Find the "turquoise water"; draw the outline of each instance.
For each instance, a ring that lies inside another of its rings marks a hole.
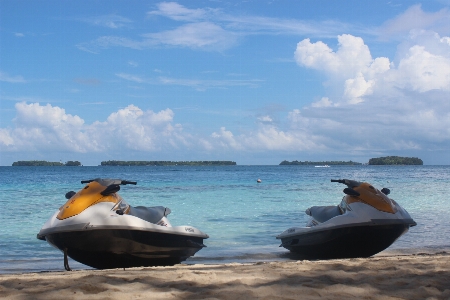
[[[136,186],[124,186],[119,193],[132,205],[156,206],[160,205],[169,207],[172,211],[168,218],[173,225],[192,225],[211,236],[204,242],[207,246],[186,262],[190,264],[203,263],[246,262],[289,259],[284,248],[280,248],[275,236],[291,226],[303,226],[306,221],[305,209],[313,205],[337,205],[342,197],[343,184],[330,183],[330,179],[343,178],[369,182],[379,188],[386,187],[392,190],[390,196],[406,209],[418,224],[383,253],[413,253],[427,250],[438,251],[450,249],[450,201],[448,197],[450,190],[450,166],[333,166],[329,168],[315,168],[311,166],[223,166],[219,167],[0,167],[0,219],[2,223],[0,230],[0,273],[11,273],[50,270],[63,270],[63,255],[45,242],[36,239],[36,235],[46,220],[66,201],[64,196],[67,191],[81,189],[80,181],[99,177],[128,179],[139,182]],[[69,259],[70,266],[75,269],[89,268]],[[263,182],[257,183],[259,177]]]

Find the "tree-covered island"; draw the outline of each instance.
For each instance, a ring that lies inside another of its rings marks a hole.
[[[420,159],[416,157],[407,157],[391,156],[387,156],[385,157],[375,158],[371,158],[369,161],[369,165],[423,165],[423,161]]]
[[[291,162],[284,160],[278,165],[330,165],[362,165],[362,163],[361,163],[350,161],[344,162],[346,161],[320,161],[322,162],[307,161],[301,162],[303,161],[298,161],[296,160]]]
[[[102,161],[100,166],[223,166],[236,165],[236,162],[230,161],[121,161],[112,160],[108,161]]]
[[[33,161],[18,161],[13,163],[12,166],[81,166],[81,163],[78,161],[67,161],[66,163],[56,162],[52,162],[36,160],[31,160]]]

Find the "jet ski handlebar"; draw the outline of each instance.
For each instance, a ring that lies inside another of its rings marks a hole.
[[[346,185],[350,188],[356,187],[360,185],[362,183],[357,181],[345,179],[331,179],[331,182],[336,182],[341,183]]]
[[[138,183],[136,181],[132,181],[122,180],[122,183],[120,184],[124,185],[129,184],[135,185]]]
[[[129,184],[136,185],[137,183],[136,181],[132,181],[117,179],[105,179],[95,178],[97,179],[83,180],[81,182],[82,184],[86,184],[94,181],[106,183],[106,185],[114,184],[119,185],[125,185]]]

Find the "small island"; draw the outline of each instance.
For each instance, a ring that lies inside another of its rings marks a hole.
[[[69,161],[64,164],[65,163],[57,162],[51,162],[45,161],[33,160],[31,161],[18,161],[13,163],[12,166],[81,166],[81,163],[78,161]]]
[[[369,165],[423,165],[423,161],[420,159],[416,157],[407,157],[391,156],[387,156],[385,157],[375,158],[371,158],[369,161]]]
[[[301,162],[303,161],[298,161],[296,160],[291,162],[284,160],[279,165],[325,165],[331,166],[329,165],[362,165],[362,163],[361,163],[350,161],[344,162],[346,161],[323,161],[319,162],[307,161]]]
[[[102,161],[100,166],[225,166],[236,165],[236,162],[230,161],[121,161],[112,160],[108,161]]]

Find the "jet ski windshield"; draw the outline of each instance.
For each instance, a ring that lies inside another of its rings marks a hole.
[[[130,205],[118,194],[116,194],[117,199],[118,197],[118,202],[112,209],[112,211],[116,211],[116,213],[121,215],[129,213],[130,209]]]

